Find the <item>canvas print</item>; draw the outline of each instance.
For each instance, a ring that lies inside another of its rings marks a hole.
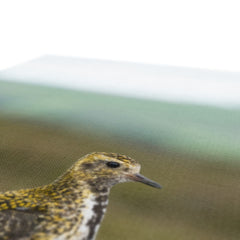
[[[0,207],[0,239],[100,239],[104,240],[157,239],[171,240],[175,239],[236,240],[240,239],[240,194],[239,181],[240,171],[239,160],[240,124],[239,97],[237,93],[240,74],[197,69],[67,57],[48,55],[14,66],[0,72]]]

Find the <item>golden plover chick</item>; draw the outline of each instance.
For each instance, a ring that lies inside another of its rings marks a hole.
[[[115,184],[128,181],[137,181],[157,188],[161,188],[159,184],[139,174],[140,166],[135,160],[123,155],[112,153],[96,152],[87,155],[78,160],[70,169],[51,184],[36,188],[14,191],[10,191],[0,194],[0,239],[7,240],[63,240],[67,239],[76,240],[94,240],[104,214],[108,203],[108,197],[110,189]]]

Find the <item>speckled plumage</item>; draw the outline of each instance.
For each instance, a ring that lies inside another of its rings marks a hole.
[[[124,155],[109,153],[91,153],[78,160],[68,171],[52,183],[46,186],[29,189],[0,193],[0,240],[25,240],[29,239],[34,240],[63,240],[67,239],[76,240],[91,240],[95,238],[97,232],[107,206],[110,188],[117,183],[128,181],[139,181],[152,186],[160,188],[158,184],[138,174],[140,170],[140,165],[134,160]],[[113,166],[107,165],[114,162]]]

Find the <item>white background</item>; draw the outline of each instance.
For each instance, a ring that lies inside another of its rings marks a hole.
[[[125,0],[118,1],[110,0],[39,0],[0,0],[0,70],[45,54],[50,54],[112,60],[118,60],[149,63],[193,67],[234,71],[240,71],[240,1],[228,0],[224,1],[218,0],[203,0],[199,1],[191,0],[155,0]]]

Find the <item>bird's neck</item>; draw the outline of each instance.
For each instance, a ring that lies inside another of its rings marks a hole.
[[[101,187],[98,183],[94,183],[83,181],[78,181],[70,175],[64,175],[51,185],[51,187],[53,192],[58,193],[61,198],[59,201],[60,206],[61,205],[68,209],[67,205],[69,205],[68,212],[72,212],[72,216],[76,216],[77,220],[76,220],[74,229],[77,233],[76,236],[78,236],[82,239],[93,240],[95,237],[105,213],[108,202],[109,190],[111,190],[107,187]],[[63,202],[67,200],[67,204]]]
[[[106,178],[102,177],[94,178],[90,175],[82,173],[81,174],[77,171],[71,168],[61,176],[57,179],[52,184],[56,190],[62,191],[63,189],[76,192],[80,192],[84,189],[88,189],[92,192],[98,195],[98,194],[103,195],[101,194],[109,193],[110,189],[112,186],[111,181],[106,181]]]

